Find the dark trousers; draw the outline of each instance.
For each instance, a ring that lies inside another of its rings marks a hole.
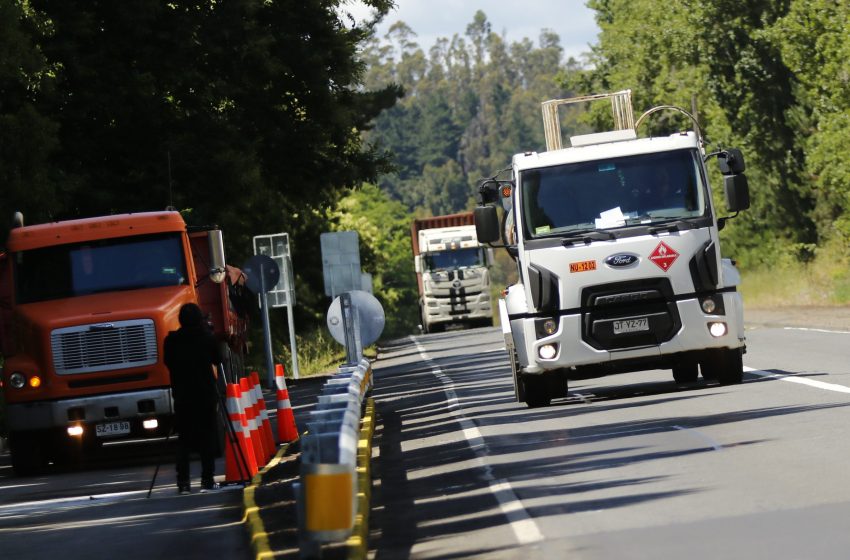
[[[177,420],[179,433],[177,444],[176,460],[177,482],[178,486],[188,486],[190,482],[190,466],[191,454],[194,450],[199,454],[201,463],[201,474],[202,484],[209,484],[213,482],[215,458],[218,451],[216,419],[215,409],[204,411],[197,411],[192,416],[184,418],[178,416]]]

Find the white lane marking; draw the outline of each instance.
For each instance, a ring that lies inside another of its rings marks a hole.
[[[834,334],[850,334],[850,331],[844,331],[824,329],[813,328],[795,327],[784,327],[783,330],[793,330],[811,332],[825,333]]]
[[[799,377],[794,375],[771,373],[745,366],[744,371],[760,377],[777,379],[778,380],[805,385],[824,390],[850,394],[850,387],[842,385],[824,382],[803,377]]]
[[[508,481],[496,479],[490,465],[486,463],[485,459],[489,454],[489,449],[479,429],[461,410],[453,382],[429,356],[423,346],[410,335],[410,340],[414,343],[422,359],[431,367],[431,371],[443,385],[447,400],[447,407],[460,423],[462,432],[470,447],[476,455],[475,464],[484,470],[484,477],[502,512],[506,517],[516,537],[520,544],[527,544],[540,541],[544,538],[538,526],[522,505],[521,501]]]
[[[679,431],[687,432],[693,434],[697,436],[701,439],[705,441],[716,451],[722,450],[723,446],[708,436],[697,430],[677,425],[675,425],[672,427]]]

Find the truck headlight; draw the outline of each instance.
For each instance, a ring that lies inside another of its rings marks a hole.
[[[553,344],[545,344],[539,348],[538,353],[540,358],[549,360],[554,358],[557,354],[557,345]]]
[[[714,322],[708,324],[710,334],[717,338],[724,336],[727,332],[727,327],[726,323],[722,322]]]
[[[714,315],[725,315],[725,310],[722,295],[716,293],[715,295],[705,296],[699,299],[701,309],[705,314]]]
[[[13,372],[9,378],[9,383],[11,387],[15,389],[19,389],[23,388],[26,384],[26,376],[19,372]]]

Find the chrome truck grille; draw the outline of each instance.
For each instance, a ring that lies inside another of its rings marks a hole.
[[[57,329],[51,332],[51,344],[53,360],[56,373],[61,375],[94,372],[152,365],[157,362],[157,343],[154,322],[149,319],[141,319],[79,326]]]

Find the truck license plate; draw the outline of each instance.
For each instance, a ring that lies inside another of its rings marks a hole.
[[[645,318],[630,319],[622,320],[613,322],[613,331],[615,335],[620,334],[644,331],[649,331],[648,318],[644,317]]]
[[[99,437],[109,437],[130,434],[130,423],[127,421],[119,421],[117,422],[102,423],[96,425],[96,435]]]

